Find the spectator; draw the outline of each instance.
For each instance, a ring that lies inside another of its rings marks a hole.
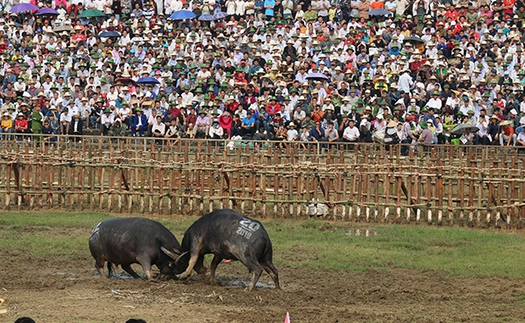
[[[500,125],[501,130],[499,136],[499,142],[501,146],[505,146],[515,145],[516,143],[516,135],[512,126],[513,122],[514,121],[508,120],[501,122]]]

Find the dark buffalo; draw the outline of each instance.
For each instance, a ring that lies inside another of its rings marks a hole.
[[[179,256],[171,253],[172,259],[180,259],[177,265],[181,268],[186,268],[185,272],[180,275],[179,279],[189,278],[194,270],[201,275],[205,273],[206,269],[203,265],[204,255],[213,253],[214,257],[210,266],[210,283],[216,283],[215,272],[218,265],[223,259],[239,260],[251,271],[252,277],[248,290],[252,290],[260,277],[263,269],[272,277],[276,288],[280,288],[277,271],[272,262],[272,244],[266,231],[260,222],[248,218],[228,209],[213,212],[202,217],[190,226],[186,232],[182,241],[182,252],[189,252],[189,256]]]
[[[108,264],[108,277],[110,277],[112,270],[112,264],[119,265],[127,272],[135,278],[140,278],[131,268],[131,264],[138,263],[141,265],[148,279],[152,279],[152,265],[156,265],[159,269],[162,275],[169,275],[182,272],[186,267],[183,267],[182,270],[176,271],[175,263],[180,254],[181,246],[175,237],[168,229],[158,222],[144,218],[116,218],[103,221],[96,225],[91,234],[89,241],[89,247],[92,255],[96,261],[96,267],[101,276],[104,277],[104,265],[107,260]]]

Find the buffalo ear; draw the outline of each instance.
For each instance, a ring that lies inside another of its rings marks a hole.
[[[178,260],[180,256],[177,254],[161,246],[161,251],[171,258],[176,261]]]

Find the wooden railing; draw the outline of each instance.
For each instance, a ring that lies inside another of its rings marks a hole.
[[[372,144],[340,145],[288,143],[265,141],[244,141],[231,144],[227,141],[196,140],[156,141],[151,138],[135,138],[83,137],[80,143],[69,137],[60,137],[56,143],[46,144],[39,140],[5,139],[0,141],[0,206],[5,209],[38,210],[57,208],[76,211],[95,210],[119,213],[146,213],[153,215],[203,214],[214,209],[230,207],[251,216],[268,217],[306,217],[311,216],[344,221],[397,222],[422,222],[453,225],[520,227],[525,214],[525,151],[499,146],[464,146],[442,145],[414,151],[408,146],[409,156],[402,156],[403,145],[389,146]]]

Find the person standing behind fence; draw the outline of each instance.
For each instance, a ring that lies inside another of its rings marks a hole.
[[[34,139],[38,141],[39,141],[43,138],[41,136],[42,132],[42,124],[44,117],[43,113],[41,111],[40,105],[36,105],[32,113],[31,120],[31,130],[34,135]]]

